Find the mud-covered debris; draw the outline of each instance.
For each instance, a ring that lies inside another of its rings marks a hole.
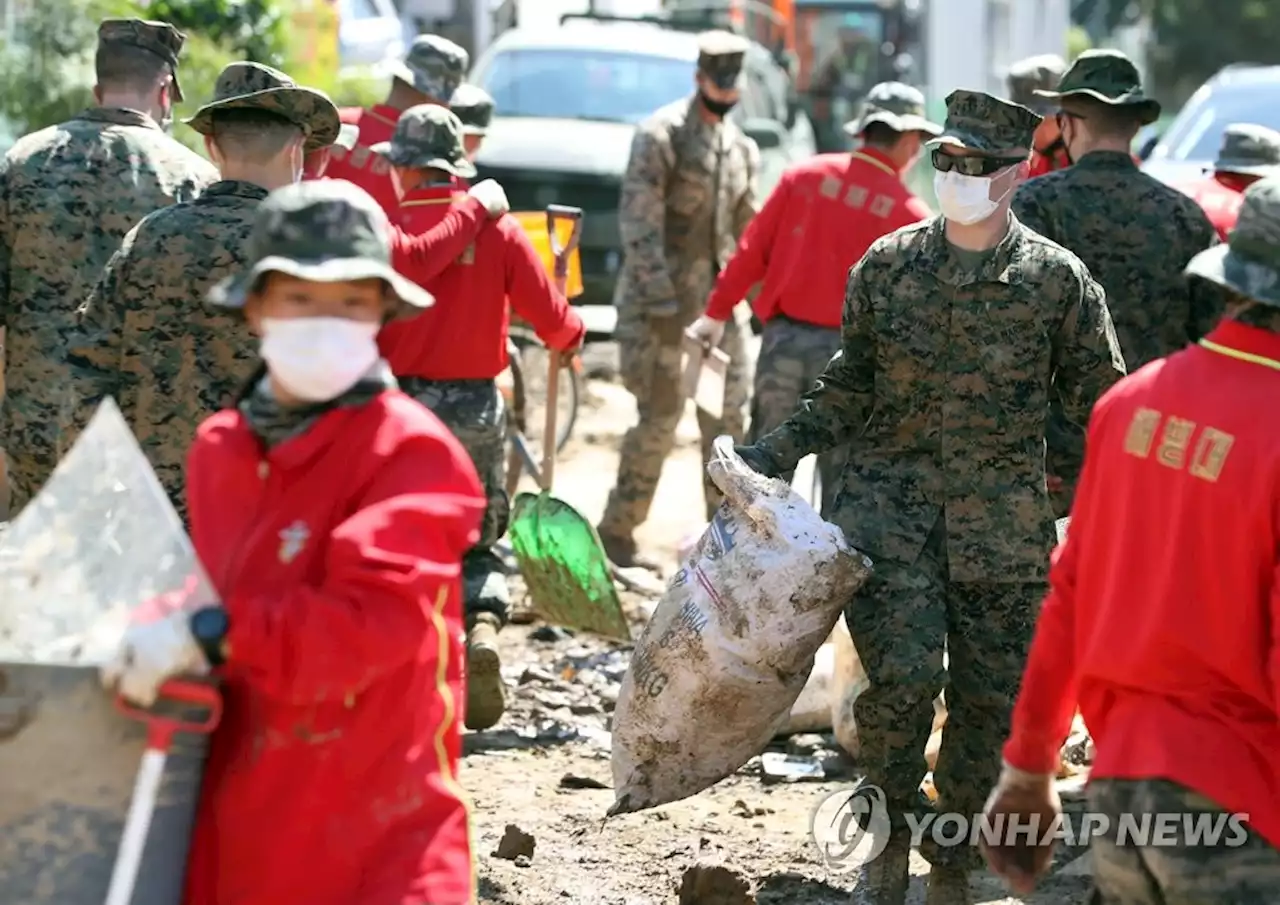
[[[679,891],[679,905],[755,905],[756,900],[754,885],[751,880],[741,872],[719,862],[701,861],[687,869],[683,875]]]
[[[593,777],[584,776],[568,773],[560,778],[559,787],[567,789],[608,789],[612,787],[608,783]]]
[[[821,781],[825,779],[825,773],[822,762],[814,757],[789,755],[773,752],[765,752],[760,759],[762,776],[765,783],[808,781]]]
[[[795,756],[811,756],[817,754],[826,747],[824,736],[814,733],[804,733],[792,736],[787,740],[786,753]]]
[[[526,868],[532,865],[531,857],[521,854],[516,856],[513,860],[516,867]]]
[[[528,666],[522,672],[518,680],[520,685],[526,685],[531,683],[548,684],[553,683],[557,681],[556,677],[548,671],[537,666]]]
[[[547,625],[543,625],[531,632],[529,635],[530,640],[548,643],[555,643],[573,638],[573,634],[568,630],[555,626]]]
[[[536,845],[535,837],[531,834],[524,831],[514,824],[507,824],[503,835],[496,848],[492,853],[492,857],[511,861],[515,861],[522,857],[526,860],[526,865],[533,857]]]

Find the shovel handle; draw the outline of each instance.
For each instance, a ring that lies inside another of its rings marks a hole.
[[[217,689],[209,684],[175,679],[166,682],[160,687],[159,698],[169,701],[204,708],[206,712],[204,718],[189,720],[178,717],[162,716],[140,707],[117,695],[115,705],[120,714],[144,723],[148,732],[148,748],[166,753],[177,733],[209,734],[217,727],[222,714],[222,699]]]
[[[557,289],[563,296],[567,289],[569,261],[572,254],[578,247],[582,232],[584,212],[581,208],[558,205],[549,205],[546,209],[547,228],[551,250],[554,258],[554,276]],[[570,220],[573,225],[569,239],[562,244],[556,227],[559,220]]]
[[[548,348],[548,367],[545,417],[543,438],[542,487],[548,491],[553,487],[557,440],[558,399],[559,381],[562,353]]]

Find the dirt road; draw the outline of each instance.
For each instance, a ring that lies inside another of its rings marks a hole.
[[[828,869],[809,835],[810,816],[820,800],[857,780],[857,766],[834,753],[834,740],[816,735],[792,739],[791,750],[819,759],[827,772],[824,781],[767,784],[756,760],[725,782],[691,799],[658,810],[604,820],[613,796],[610,786],[608,721],[627,662],[627,650],[544,626],[513,626],[503,633],[504,667],[512,694],[511,710],[497,729],[465,737],[462,781],[473,798],[474,840],[482,902],[509,905],[655,905],[678,902],[681,877],[699,859],[720,858],[750,881],[759,904],[832,905],[850,902],[851,876]],[[620,437],[634,415],[630,397],[616,384],[592,381],[590,402],[558,472],[558,493],[592,519],[599,516],[614,475]],[[701,525],[700,463],[695,422],[686,416],[676,453],[666,465],[651,519],[640,534],[641,543],[674,566],[678,541]],[[1088,882],[1074,851],[1058,856],[1064,867],[1028,903],[1083,902]],[[1016,903],[993,878],[981,876],[972,881],[977,903]],[[926,864],[915,855],[912,902],[922,902]],[[627,607],[639,625],[645,612],[644,598],[626,594]],[[742,897],[688,899],[708,905],[744,905]]]

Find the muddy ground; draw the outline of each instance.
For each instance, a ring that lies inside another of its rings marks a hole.
[[[505,670],[512,707],[498,728],[465,737],[462,779],[473,800],[474,840],[482,902],[506,905],[581,903],[592,905],[654,905],[679,902],[742,905],[741,897],[681,899],[678,891],[684,872],[701,859],[720,859],[748,880],[759,904],[831,905],[850,902],[852,876],[827,868],[809,833],[810,815],[822,799],[857,781],[857,764],[838,754],[832,737],[819,735],[778,740],[778,750],[796,752],[824,764],[824,780],[784,783],[766,782],[757,759],[725,782],[691,799],[650,812],[604,819],[611,802],[608,721],[627,662],[627,650],[535,623],[511,626],[503,634]],[[593,378],[575,435],[557,472],[557,493],[593,520],[600,515],[614,475],[620,438],[634,416],[630,397],[614,382]],[[638,536],[647,549],[674,569],[678,542],[701,524],[700,469],[696,425],[690,413],[682,424],[676,453],[666,464],[651,519]],[[1059,869],[1032,898],[1011,898],[994,877],[975,876],[972,887],[978,903],[1069,903],[1086,899],[1088,862],[1076,851],[1059,851]],[[638,627],[653,600],[628,592],[623,599]],[[926,863],[913,854],[913,902],[922,902]],[[596,373],[608,373],[608,351],[594,366]]]

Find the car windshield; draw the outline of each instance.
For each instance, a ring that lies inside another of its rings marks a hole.
[[[476,76],[477,81],[494,99],[495,113],[502,116],[578,119],[638,123],[662,106],[692,92],[695,62],[656,56],[591,50],[541,49],[498,52],[484,72]]]
[[[1180,161],[1210,161],[1216,158],[1225,127],[1235,123],[1252,123],[1280,130],[1280,82],[1212,86],[1201,89],[1203,93],[1193,97],[1179,114],[1152,153],[1152,158]]]

